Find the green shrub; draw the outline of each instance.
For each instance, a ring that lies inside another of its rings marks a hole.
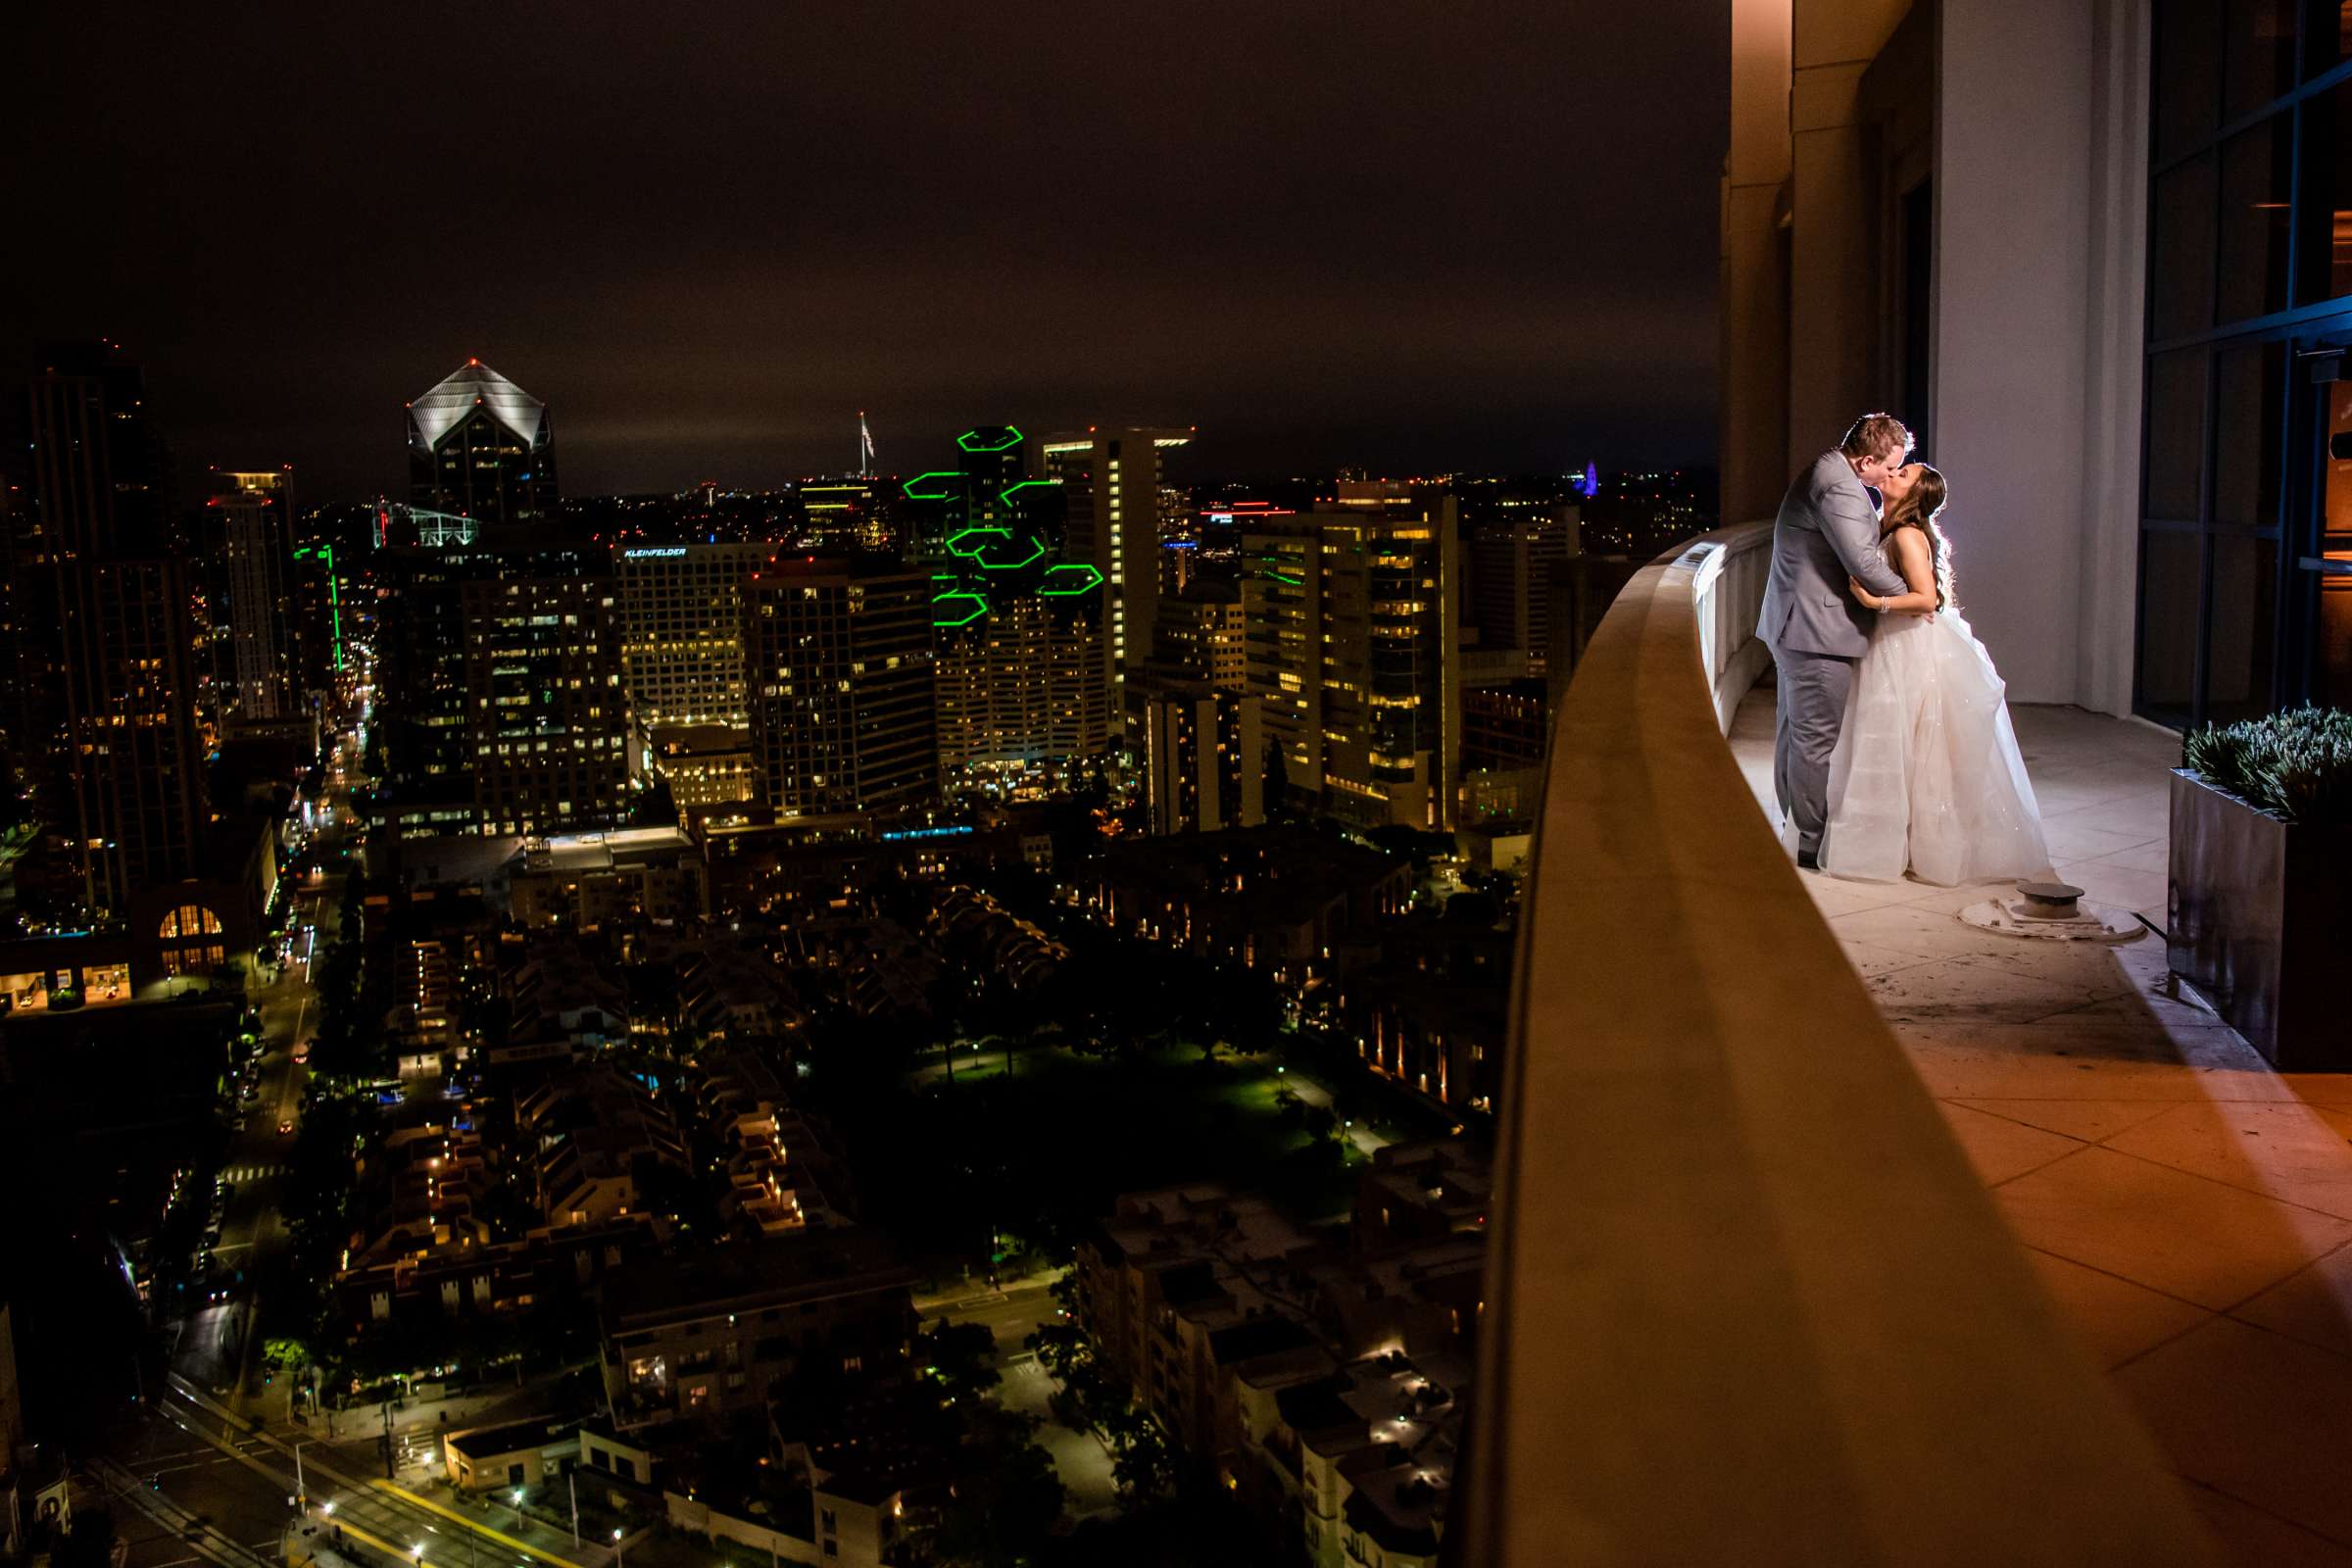
[[[2260,809],[2290,822],[2334,825],[2352,824],[2352,712],[2307,706],[2260,718],[2191,730],[2183,738],[2182,765],[2209,784],[2235,794]]]

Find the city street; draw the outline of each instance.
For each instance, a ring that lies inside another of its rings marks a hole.
[[[260,1078],[254,1098],[240,1101],[243,1129],[231,1135],[220,1171],[228,1184],[214,1260],[216,1274],[231,1285],[231,1298],[223,1303],[204,1303],[185,1321],[172,1347],[172,1366],[201,1389],[220,1391],[241,1414],[262,1390],[257,1328],[267,1308],[255,1288],[287,1241],[280,1210],[280,1191],[292,1145],[300,1120],[308,1068],[293,1059],[296,1048],[316,1031],[318,1021],[312,972],[338,928],[344,877],[333,852],[347,830],[348,795],[344,766],[357,745],[346,735],[333,748],[323,810],[326,820],[312,839],[311,856],[324,867],[288,890],[288,950],[281,964],[258,967],[246,998],[261,1019]],[[282,1420],[288,1412],[281,1406],[252,1413]]]
[[[1028,1335],[1059,1315],[1050,1291],[1056,1272],[1048,1271],[1008,1281],[1002,1290],[964,1288],[916,1298],[915,1305],[925,1322],[978,1323],[989,1328],[996,1342],[996,1365],[1003,1380],[995,1394],[1004,1408],[1036,1416],[1042,1423],[1037,1439],[1052,1457],[1066,1494],[1065,1509],[1076,1520],[1114,1509],[1118,1497],[1108,1451],[1093,1433],[1075,1430],[1055,1421],[1049,1404],[1056,1384],[1023,1344]]]
[[[224,1535],[238,1545],[275,1560],[281,1531],[294,1522],[298,1468],[311,1521],[344,1533],[343,1554],[365,1563],[428,1568],[593,1568],[611,1558],[610,1543],[576,1546],[568,1534],[532,1519],[518,1529],[511,1510],[495,1510],[486,1522],[408,1489],[395,1489],[360,1470],[319,1457],[320,1445],[252,1432],[218,1402],[174,1384],[119,1440],[111,1458],[138,1486]],[[133,1549],[123,1568],[170,1568],[191,1554],[168,1533],[126,1516],[119,1521]]]

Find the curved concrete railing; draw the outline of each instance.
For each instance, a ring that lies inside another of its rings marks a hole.
[[[1770,529],[1752,524],[1708,536],[1642,570],[1607,613],[1556,720],[1517,971],[1471,1454],[1450,1546],[1463,1564],[2168,1564],[2210,1561],[2208,1539],[2147,1439],[2072,1342],[1764,819],[1723,739],[1724,723],[1764,662],[1751,641]]]

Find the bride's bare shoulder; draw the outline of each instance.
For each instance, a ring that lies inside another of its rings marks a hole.
[[[1889,548],[1898,558],[1907,561],[1917,561],[1924,564],[1932,561],[1933,549],[1926,535],[1919,527],[1908,524],[1901,524],[1892,529]]]

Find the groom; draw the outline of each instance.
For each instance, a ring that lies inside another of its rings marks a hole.
[[[1853,422],[1839,449],[1825,453],[1797,475],[1781,504],[1775,525],[1772,563],[1756,634],[1771,648],[1778,669],[1779,709],[1773,780],[1783,821],[1796,824],[1799,866],[1814,869],[1826,817],[1830,760],[1840,731],[1856,660],[1867,650],[1875,616],[1853,601],[1846,588],[1849,576],[1880,595],[1896,596],[1907,588],[1876,548],[1880,516],[1867,486],[1881,488],[1909,453],[1914,439],[1899,419],[1875,412]]]

